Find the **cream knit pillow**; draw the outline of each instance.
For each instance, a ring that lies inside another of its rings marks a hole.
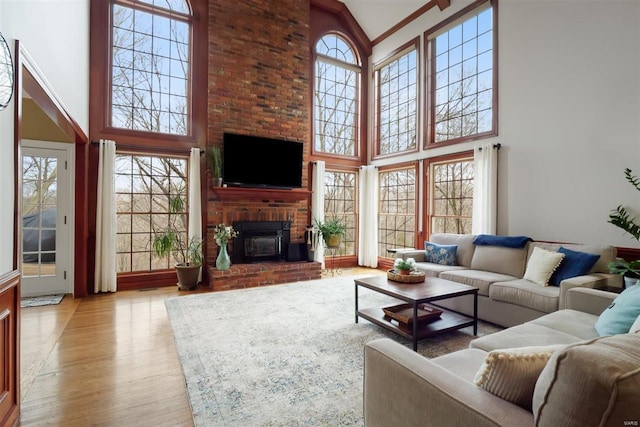
[[[503,399],[511,402],[526,409],[531,410],[532,400],[536,382],[540,374],[555,351],[566,346],[560,345],[528,347],[494,350],[489,352],[483,364],[475,375],[474,383],[485,390]]]
[[[532,254],[528,260],[525,273],[523,278],[543,286],[548,286],[549,279],[560,264],[565,256],[564,254],[543,249],[539,247],[534,247]]]

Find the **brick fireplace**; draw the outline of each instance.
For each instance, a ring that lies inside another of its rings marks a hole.
[[[305,146],[303,159],[302,188],[297,194],[257,189],[245,191],[207,188],[207,219],[206,258],[212,289],[229,289],[275,283],[281,283],[320,277],[320,267],[316,263],[272,261],[233,264],[230,270],[221,273],[214,268],[217,248],[214,242],[212,228],[219,223],[230,224],[241,221],[285,221],[290,223],[290,241],[301,242],[307,225],[310,221],[310,198],[308,192],[308,178],[310,123],[310,95],[309,2],[294,0],[254,0],[250,2],[238,2],[234,0],[210,0],[209,5],[208,144],[221,146],[225,132],[302,142]],[[230,243],[230,254],[237,241]],[[279,167],[276,160],[264,159],[274,162],[274,167]]]

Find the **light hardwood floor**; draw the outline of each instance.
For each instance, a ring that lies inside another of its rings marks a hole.
[[[194,291],[178,291],[174,286],[149,290],[120,292],[75,299],[68,294],[59,305],[22,309],[21,338],[21,375],[22,397],[20,425],[79,426],[99,425],[108,426],[192,426],[192,418],[181,368],[164,303],[165,298],[208,292],[203,286]],[[367,273],[382,274],[379,270],[355,268],[342,271],[344,276]]]

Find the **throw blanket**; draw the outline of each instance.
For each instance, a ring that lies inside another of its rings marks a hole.
[[[528,241],[532,241],[531,237],[523,236],[501,236],[480,234],[475,238],[473,242],[475,245],[488,246],[498,246],[512,248],[523,248]]]

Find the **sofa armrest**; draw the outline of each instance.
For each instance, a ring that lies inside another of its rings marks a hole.
[[[395,258],[403,258],[401,259],[413,258],[417,262],[425,262],[425,251],[418,249],[398,249],[395,254]]]
[[[489,393],[422,356],[387,338],[369,342],[365,347],[364,378],[364,411],[365,427],[386,426],[481,426],[533,426],[532,413]]]
[[[622,288],[622,278],[618,275],[603,273],[594,273],[587,275],[579,276],[563,280],[560,284],[559,309],[568,308],[570,307],[566,307],[566,295],[569,289],[576,288],[576,287],[597,289],[616,288]]]
[[[580,311],[596,315],[600,315],[612,302],[619,294],[614,293],[597,289],[576,287],[569,290],[566,295],[566,308]]]

